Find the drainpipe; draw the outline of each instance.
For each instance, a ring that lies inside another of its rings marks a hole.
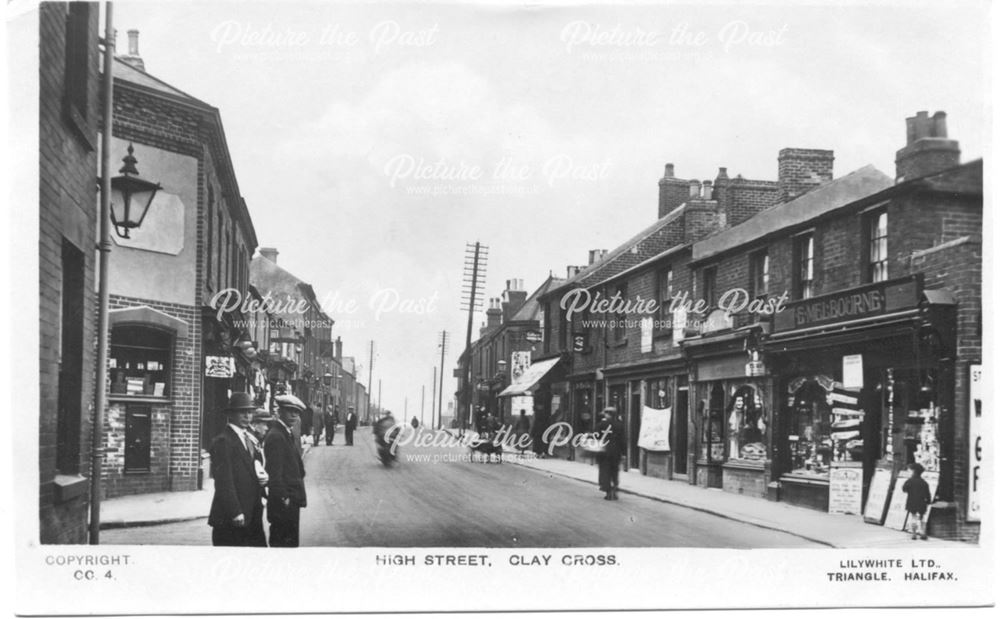
[[[92,546],[99,544],[103,453],[103,429],[107,390],[108,338],[109,326],[108,316],[109,306],[108,265],[111,248],[110,230],[111,170],[110,164],[112,124],[113,84],[113,66],[115,47],[115,32],[113,26],[113,2],[105,2],[105,34],[103,39],[104,55],[102,86],[103,90],[101,156],[100,201],[99,276],[98,345],[96,367],[95,411],[92,431],[89,542]]]

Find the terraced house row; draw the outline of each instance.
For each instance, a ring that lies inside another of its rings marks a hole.
[[[897,153],[893,177],[869,165],[835,177],[833,151],[789,148],[779,151],[777,181],[732,177],[721,167],[714,180],[682,179],[669,163],[660,182],[657,220],[611,251],[594,250],[586,267],[568,267],[566,279],[549,278],[530,298],[530,310],[492,308],[495,314],[463,363],[473,363],[474,385],[459,385],[463,405],[501,415],[506,423],[527,400],[538,422],[566,421],[577,432],[591,431],[601,408],[613,405],[625,423],[629,440],[628,463],[644,474],[815,509],[854,514],[878,525],[898,517],[896,479],[910,462],[921,462],[936,497],[928,522],[931,535],[957,539],[978,539],[982,476],[976,444],[981,416],[982,160],[961,163],[959,145],[947,135],[946,114],[920,112],[905,121],[905,143]],[[512,325],[526,334],[511,341],[499,337],[511,332],[501,316],[538,315],[530,326]],[[631,300],[626,312],[598,301]],[[557,456],[578,459],[582,453],[562,447]],[[525,353],[531,356],[529,368],[517,367]]]

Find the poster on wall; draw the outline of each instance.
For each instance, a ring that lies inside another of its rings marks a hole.
[[[983,436],[982,399],[983,383],[982,364],[970,365],[970,382],[969,397],[970,401],[969,422],[969,454],[968,459],[970,468],[968,478],[968,489],[967,520],[971,522],[980,522],[981,515],[981,496],[980,489],[983,484],[983,476],[985,469],[983,465]]]
[[[864,510],[864,518],[866,522],[877,524],[882,524],[885,513],[886,504],[890,493],[892,482],[892,473],[889,469],[875,469],[874,474],[870,483],[867,501]]]
[[[847,389],[860,389],[864,386],[863,371],[863,360],[862,355],[858,354],[846,355],[842,359],[843,387]]]
[[[528,351],[516,351],[511,354],[511,375],[512,383],[517,382],[520,377],[527,369],[531,364],[531,353]]]
[[[669,436],[669,430],[671,418],[671,408],[659,409],[643,407],[638,440],[638,446],[649,451],[670,451]]]
[[[829,502],[828,512],[833,513],[861,515],[862,504],[863,470],[858,466],[834,466],[830,468]]]
[[[209,378],[230,378],[235,374],[234,358],[227,356],[206,356],[206,363],[205,376]]]

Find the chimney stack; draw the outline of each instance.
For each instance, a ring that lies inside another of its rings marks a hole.
[[[501,324],[502,316],[502,311],[499,298],[493,297],[495,298],[490,298],[490,305],[486,312],[487,318],[486,327],[487,329],[495,327]]]
[[[119,56],[122,61],[139,70],[145,72],[144,62],[139,54],[138,47],[138,41],[139,31],[131,28],[128,32],[128,54]]]
[[[573,265],[567,265],[567,279],[571,279],[577,275],[581,271],[586,267]]]
[[[662,218],[682,204],[688,199],[687,181],[674,177],[674,163],[667,163],[665,166],[664,176],[659,180],[659,186],[658,219]]]
[[[523,288],[523,280],[517,279],[511,279],[507,281],[507,287],[503,294],[502,312],[504,322],[508,321],[526,301],[527,293]]]
[[[933,174],[960,165],[960,151],[958,141],[948,139],[945,111],[938,111],[931,118],[926,111],[920,111],[915,116],[906,119],[907,144],[896,153],[896,182],[898,183]]]
[[[779,201],[784,202],[789,201],[833,179],[833,170],[834,154],[832,150],[789,148],[785,148],[779,151],[778,161],[779,165],[778,177],[779,191]]]
[[[279,252],[276,248],[270,247],[261,247],[259,250],[260,255],[264,258],[276,264],[277,264],[277,257]]]
[[[604,249],[595,249],[589,251],[589,257],[588,266],[592,265],[601,260],[606,256],[608,250]]]
[[[710,200],[713,198],[712,191],[712,180],[705,180],[702,184],[702,189],[701,198],[705,200]]]
[[[341,363],[342,357],[342,353],[343,343],[339,335],[334,342],[334,357],[338,363]]]

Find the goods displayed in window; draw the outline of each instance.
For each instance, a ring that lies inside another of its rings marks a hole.
[[[752,461],[764,461],[768,455],[764,441],[766,423],[762,398],[759,391],[752,386],[746,385],[736,389],[730,400],[728,423],[730,435],[730,458],[737,458]]]
[[[859,462],[863,459],[864,444],[861,430],[865,412],[860,408],[860,393],[846,389],[839,383],[826,376],[807,377],[802,377],[794,380],[788,385],[790,422],[788,439],[791,459],[789,470],[792,475],[828,478],[831,463]]]
[[[169,364],[171,353],[171,337],[169,333],[156,329],[137,326],[116,327],[112,332],[109,363],[111,382],[110,392],[115,395],[165,397],[169,375]]]

